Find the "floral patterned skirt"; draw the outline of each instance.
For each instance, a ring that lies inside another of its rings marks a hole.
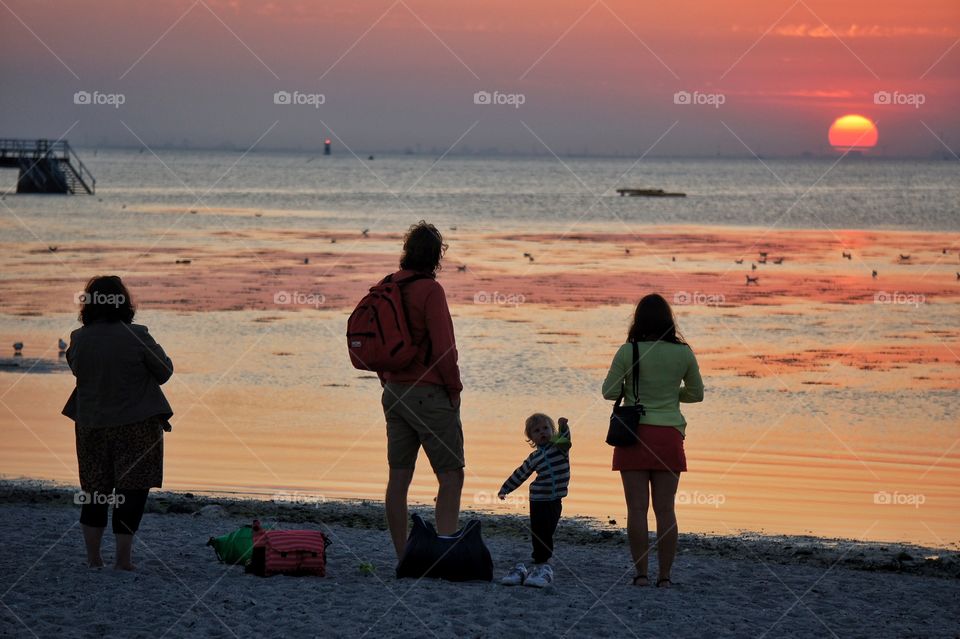
[[[152,417],[142,421],[116,426],[97,428],[82,428],[75,426],[76,443],[81,489],[89,493],[97,492],[105,495],[115,489],[148,489],[154,487],[161,487],[163,472],[163,418]]]

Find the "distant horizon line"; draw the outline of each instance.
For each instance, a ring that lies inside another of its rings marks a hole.
[[[389,156],[434,157],[438,156],[457,157],[551,158],[555,155],[548,152],[539,153],[514,151],[503,151],[496,149],[465,150],[445,152],[438,149],[416,150],[411,148],[395,149],[356,149],[352,152],[334,145],[333,155],[357,156],[360,160],[379,155]],[[294,154],[325,157],[322,145],[314,149],[287,147],[266,147],[249,150],[231,145],[222,144],[217,146],[192,146],[155,144],[149,145],[125,145],[107,144],[103,145],[75,144],[73,148],[87,150],[148,150],[152,149],[168,151],[205,152]],[[838,159],[843,155],[839,152],[826,153],[822,152],[805,151],[797,154],[730,154],[724,153],[702,154],[649,154],[645,157],[651,159],[814,159]],[[948,161],[957,159],[944,150],[934,150],[925,155],[915,154],[890,155],[877,153],[873,150],[863,151],[854,150],[847,153],[848,157],[865,160],[929,160]],[[627,153],[556,152],[556,156],[563,158],[628,159],[638,157]]]

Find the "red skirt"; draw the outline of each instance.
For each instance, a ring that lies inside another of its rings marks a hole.
[[[614,449],[612,469],[616,471],[651,470],[662,470],[680,472],[687,470],[682,436],[678,429],[671,426],[646,425],[641,424],[638,429],[639,442],[630,446],[619,446]]]

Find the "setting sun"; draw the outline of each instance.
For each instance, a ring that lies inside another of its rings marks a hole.
[[[866,117],[854,114],[849,114],[838,118],[834,121],[829,130],[828,136],[830,144],[837,150],[860,150],[874,147],[878,140],[878,130],[873,121]]]

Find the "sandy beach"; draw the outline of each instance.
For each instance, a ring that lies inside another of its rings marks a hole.
[[[381,505],[375,502],[331,502],[295,505],[237,500],[210,500],[191,495],[164,493],[153,494],[136,543],[137,573],[85,568],[76,507],[68,487],[2,482],[0,500],[12,551],[0,558],[0,568],[8,577],[0,603],[0,636],[121,637],[262,637],[266,636],[347,637],[777,637],[956,637],[960,629],[960,555],[906,545],[858,543],[847,540],[792,537],[681,535],[673,590],[627,586],[631,573],[623,533],[595,522],[563,520],[558,537],[555,585],[546,590],[481,583],[457,584],[432,580],[396,580]],[[285,528],[310,528],[325,531],[331,539],[327,578],[253,577],[238,567],[219,564],[205,540],[249,522],[255,516]],[[482,516],[484,533],[498,576],[529,553],[523,518]],[[366,576],[358,569],[361,562],[373,562],[376,572]],[[109,563],[113,546],[108,534],[103,555]]]

